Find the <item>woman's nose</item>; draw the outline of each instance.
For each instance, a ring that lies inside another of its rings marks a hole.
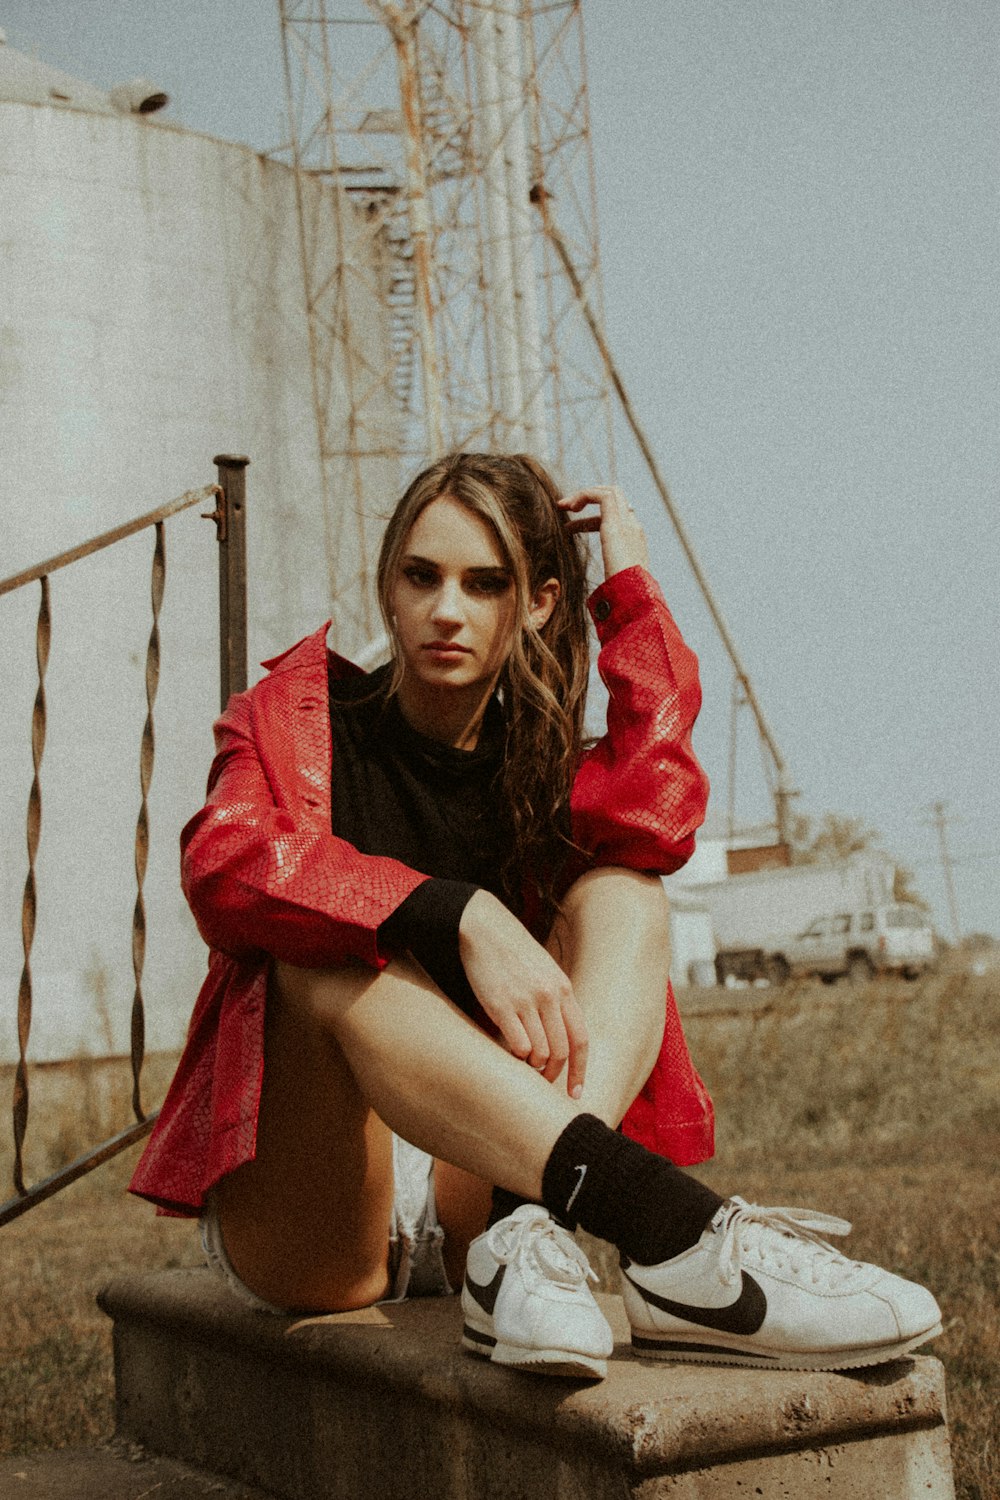
[[[456,582],[444,581],[435,596],[433,615],[434,621],[442,623],[461,623],[464,618],[460,585]]]

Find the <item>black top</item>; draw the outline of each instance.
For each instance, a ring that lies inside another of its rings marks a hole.
[[[504,887],[503,872],[511,850],[512,830],[498,782],[507,738],[502,708],[496,698],[489,704],[475,750],[459,750],[422,735],[406,721],[395,697],[385,699],[388,666],[368,675],[329,679],[333,761],[331,793],[333,832],[364,853],[394,858],[432,878],[412,892],[378,929],[379,942],[390,949],[409,950],[440,988],[469,1014],[477,1004],[459,958],[459,923],[466,904],[477,889],[485,887],[516,911],[517,902]]]

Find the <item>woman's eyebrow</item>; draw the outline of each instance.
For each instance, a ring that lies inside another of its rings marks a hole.
[[[496,564],[470,565],[462,571],[474,574],[502,574],[510,577],[511,570],[503,563]],[[442,565],[436,560],[425,557],[419,554],[409,553],[403,555],[402,561],[408,563],[414,563],[437,569]]]

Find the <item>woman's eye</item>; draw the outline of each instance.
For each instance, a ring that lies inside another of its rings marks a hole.
[[[471,588],[473,592],[496,595],[506,592],[510,583],[509,577],[505,574],[497,574],[495,575],[482,575],[477,577],[472,581]]]
[[[414,565],[404,568],[404,575],[407,580],[418,588],[432,587],[436,580],[435,576],[431,569]]]

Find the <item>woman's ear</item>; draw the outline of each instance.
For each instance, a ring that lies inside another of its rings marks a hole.
[[[536,631],[542,630],[551,616],[561,595],[561,585],[557,579],[550,578],[539,586],[534,592],[529,609],[529,620]]]

